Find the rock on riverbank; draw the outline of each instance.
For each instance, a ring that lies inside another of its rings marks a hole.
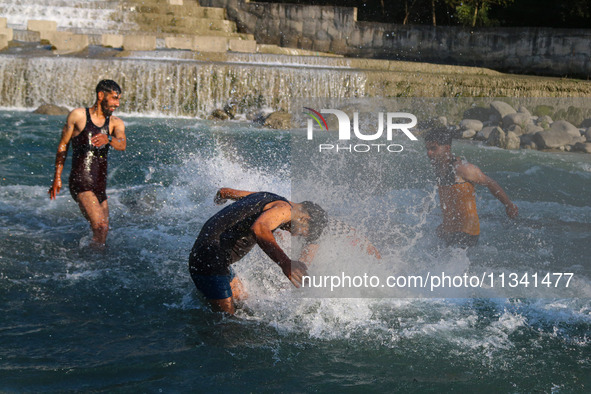
[[[457,126],[452,126],[456,133],[455,138],[470,139],[484,141],[487,145],[508,149],[527,149],[573,151],[591,153],[591,109],[583,109],[570,106],[567,110],[559,110],[553,113],[553,108],[548,106],[539,106],[529,109],[522,106],[516,110],[509,104],[502,101],[493,101],[486,107],[472,108],[464,112],[464,117]],[[553,118],[548,114],[552,112]]]

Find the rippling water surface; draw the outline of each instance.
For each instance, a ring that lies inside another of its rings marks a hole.
[[[4,111],[0,115],[0,390],[15,391],[199,391],[203,390],[291,392],[314,391],[386,391],[496,390],[512,392],[586,392],[591,386],[591,300],[548,292],[539,297],[459,296],[452,298],[373,298],[303,297],[259,249],[235,266],[251,296],[234,319],[210,312],[196,292],[187,271],[187,256],[203,222],[220,209],[211,202],[217,188],[225,186],[295,195],[290,156],[290,132],[254,129],[239,123],[216,124],[198,120],[125,117],[129,142],[127,152],[110,151],[108,192],[112,223],[106,252],[88,252],[89,229],[65,187],[56,202],[48,199],[47,191],[52,180],[54,157],[63,118]],[[499,150],[460,142],[453,148],[500,183],[520,208],[521,218],[515,223],[506,218],[502,205],[484,189],[477,190],[482,232],[479,246],[467,252],[439,247],[433,230],[441,220],[431,172],[422,144],[406,144],[402,154],[366,162],[371,168],[358,172],[340,171],[338,155],[324,163],[310,162],[310,174],[317,165],[335,169],[322,185],[309,184],[309,193],[334,216],[358,227],[383,251],[382,269],[387,272],[424,272],[435,267],[451,272],[574,271],[579,289],[589,288],[591,244],[591,208],[589,204],[591,161],[588,155]],[[311,272],[372,263],[354,251],[323,244]],[[290,250],[290,238],[285,234],[281,243]],[[354,185],[360,190],[342,188],[341,184]],[[67,181],[70,156],[64,174]],[[337,182],[349,176],[352,182]]]

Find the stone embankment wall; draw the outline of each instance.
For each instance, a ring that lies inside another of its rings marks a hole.
[[[240,32],[253,34],[257,42],[358,57],[367,57],[453,64],[484,67],[515,73],[574,77],[588,79],[591,75],[591,30],[539,28],[479,28],[415,26],[393,24],[358,22],[356,8],[331,6],[305,6],[290,4],[262,3],[245,0],[199,0],[202,6],[226,7],[229,19],[235,21]]]

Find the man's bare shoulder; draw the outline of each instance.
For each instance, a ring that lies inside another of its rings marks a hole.
[[[266,210],[273,209],[276,211],[274,212],[281,210],[286,210],[291,211],[292,207],[292,205],[288,202],[282,200],[278,200],[270,203],[265,206]]]
[[[114,115],[111,115],[110,120],[110,122],[114,125],[120,126],[124,126],[124,123],[122,119]]]
[[[85,108],[76,108],[71,111],[68,115],[66,121],[66,128],[75,128],[76,130],[80,130],[84,128],[84,125],[86,121],[86,115]]]
[[[77,108],[76,108],[71,111],[70,111],[69,115],[85,115],[86,109],[87,108],[81,107]]]
[[[79,121],[77,120],[84,119],[86,116],[86,109],[84,108],[74,108],[68,115],[68,120]]]
[[[481,169],[475,165],[470,163],[464,160],[456,166],[456,173],[465,180],[475,183],[481,184],[484,180],[485,176]]]

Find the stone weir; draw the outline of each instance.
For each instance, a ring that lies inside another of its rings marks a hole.
[[[130,114],[201,117],[206,117],[215,109],[233,101],[244,112],[262,107],[290,110],[290,101],[297,98],[402,97],[492,97],[499,96],[522,97],[589,97],[591,93],[591,82],[566,80],[555,78],[525,77],[503,74],[486,69],[376,60],[236,53],[209,53],[173,50],[165,50],[129,52],[93,46],[77,54],[62,56],[56,55],[46,46],[31,44],[27,46],[14,46],[0,53],[0,107],[31,108],[48,103],[71,108],[90,104],[94,99],[94,88],[99,79],[108,78],[118,81],[123,87],[125,97],[120,111]]]

